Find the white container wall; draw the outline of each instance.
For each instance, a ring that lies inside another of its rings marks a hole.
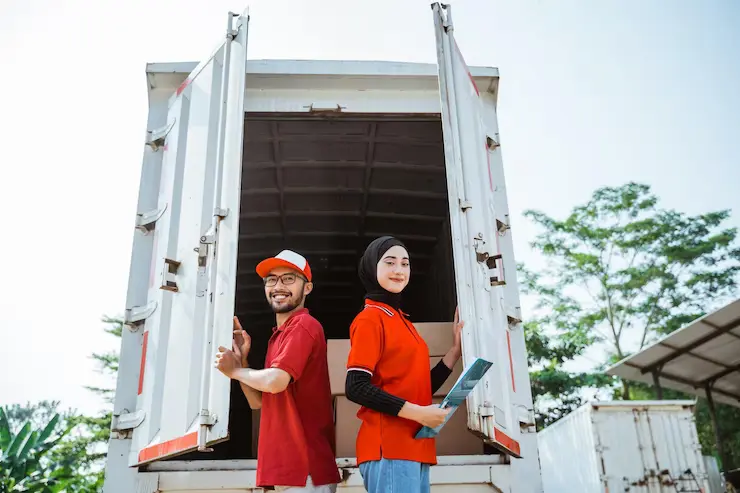
[[[588,403],[538,434],[538,440],[544,493],[602,493],[617,492],[648,493],[669,491],[688,492],[711,492],[710,485],[695,426],[693,401],[616,401]]]

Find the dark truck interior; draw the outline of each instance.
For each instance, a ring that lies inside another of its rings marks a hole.
[[[363,305],[364,290],[357,276],[358,262],[367,244],[378,236],[389,234],[400,238],[409,249],[412,271],[410,283],[404,293],[404,309],[415,322],[452,320],[456,304],[442,130],[439,115],[325,115],[257,114],[247,113],[245,129],[236,306],[236,314],[253,339],[249,366],[262,369],[268,340],[274,324],[274,315],[266,302],[262,282],[255,272],[257,262],[286,248],[297,251],[307,258],[313,273],[314,288],[305,305],[323,325],[327,338],[348,338],[349,325]],[[238,385],[232,381],[229,441],[214,446],[214,452],[188,454],[175,460],[210,459],[253,459],[251,411]]]

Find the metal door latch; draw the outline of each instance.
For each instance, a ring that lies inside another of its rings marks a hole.
[[[175,119],[169,124],[146,132],[148,133],[146,143],[153,151],[157,151],[160,147],[164,146],[166,137],[175,125],[176,119]]]
[[[163,215],[167,208],[166,202],[162,208],[137,214],[136,221],[136,228],[145,233],[153,230],[155,224]]]
[[[157,301],[152,301],[144,306],[136,306],[126,309],[124,313],[124,323],[132,332],[136,332],[138,328],[157,308]]]
[[[138,410],[134,412],[129,412],[125,411],[118,414],[113,414],[111,421],[111,432],[118,434],[117,438],[126,438],[130,436],[132,431],[140,425],[144,420],[147,414],[142,410]]]

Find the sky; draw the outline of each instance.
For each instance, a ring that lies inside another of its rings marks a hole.
[[[4,232],[0,250],[3,267],[0,282],[0,405],[52,398],[83,412],[98,411],[104,404],[83,387],[102,383],[89,354],[115,349],[117,341],[103,332],[102,316],[123,313],[147,109],[145,66],[146,62],[197,61],[208,55],[224,34],[228,10],[241,12],[247,4],[229,0],[95,1],[6,0],[0,4],[0,212]],[[517,260],[536,266],[540,261],[528,246],[537,230],[522,217],[522,211],[535,208],[560,217],[589,197],[593,189],[636,181],[650,184],[665,206],[693,214],[728,208],[734,211],[729,225],[740,226],[740,149],[733,140],[740,132],[740,3],[733,0],[690,1],[458,0],[452,3],[456,37],[469,65],[497,66],[500,70],[499,123]],[[338,1],[254,0],[250,5],[249,58],[385,60],[435,62],[431,9],[427,0]]]

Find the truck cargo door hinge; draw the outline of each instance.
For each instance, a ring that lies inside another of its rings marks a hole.
[[[167,290],[173,292],[178,292],[179,290],[176,280],[176,275],[181,262],[166,258],[164,260],[164,268],[162,274],[162,279],[160,289]]]
[[[166,137],[175,125],[176,119],[174,119],[170,124],[151,130],[147,131],[147,138],[146,143],[153,151],[157,151],[161,147],[164,145]]]
[[[199,414],[199,425],[204,426],[213,426],[217,423],[218,419],[217,415],[206,411]]]
[[[496,226],[499,233],[503,235],[507,230],[511,229],[511,226],[507,223],[497,218],[496,221]]]
[[[138,410],[134,412],[125,412],[118,414],[113,414],[111,422],[111,432],[124,432],[132,430],[136,428],[144,421],[146,414],[144,410]]]
[[[225,208],[215,208],[214,211],[214,216],[222,219],[227,217],[229,213],[230,212],[228,208],[224,209]]]
[[[492,151],[499,147],[500,147],[500,143],[496,140],[490,136],[486,136],[486,145],[488,149]]]
[[[463,199],[459,199],[459,203],[460,209],[464,212],[468,211],[467,210],[472,208],[472,203],[468,201]]]
[[[157,301],[152,301],[144,306],[134,306],[125,310],[124,319],[124,323],[132,332],[136,332],[138,328],[157,308]]]
[[[145,233],[153,230],[155,224],[163,215],[167,208],[166,202],[162,208],[137,214],[136,221],[136,229],[138,229]]]

